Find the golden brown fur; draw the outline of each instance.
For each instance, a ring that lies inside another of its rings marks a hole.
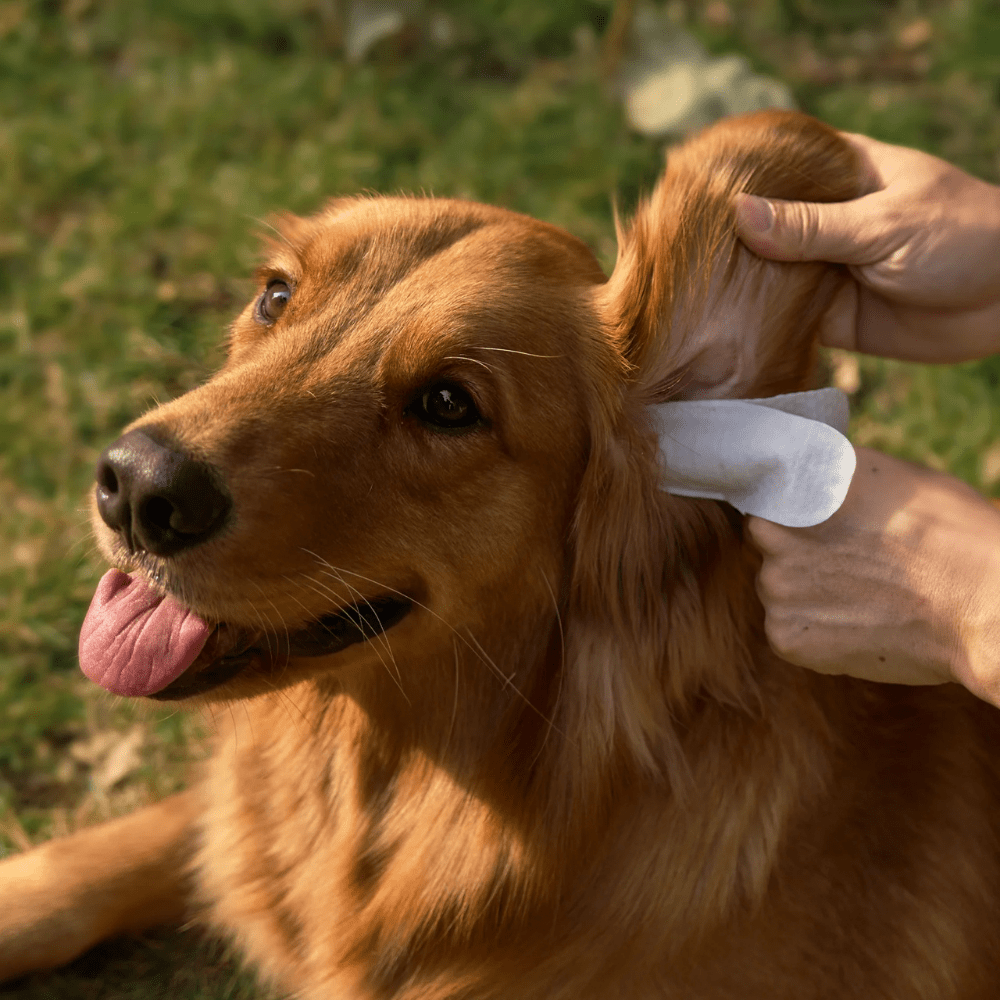
[[[224,472],[238,515],[228,533],[166,560],[143,556],[135,563],[208,618],[290,630],[358,598],[402,591],[419,603],[385,635],[325,659],[295,660],[275,675],[252,668],[211,697],[244,700],[237,711],[220,713],[219,745],[203,780],[162,815],[128,817],[129,835],[99,827],[0,864],[0,974],[65,960],[108,933],[188,911],[233,934],[262,971],[304,998],[578,1000],[582,998],[985,998],[998,995],[1000,901],[1000,715],[956,687],[903,689],[811,674],[779,661],[767,648],[754,589],[755,559],[733,511],[715,502],[674,497],[657,490],[656,444],[645,422],[646,403],[685,396],[762,396],[806,387],[823,312],[844,277],[835,267],[760,262],[735,241],[730,199],[738,189],[780,197],[840,200],[860,193],[862,170],[850,148],[826,127],[796,114],[772,113],[720,124],[672,153],[660,185],[621,234],[618,264],[607,282],[584,245],[551,226],[499,209],[449,200],[343,199],[311,220],[288,219],[261,277],[288,280],[295,292],[273,329],[255,323],[252,305],[233,324],[228,364],[211,382],[141,418]],[[444,376],[471,389],[488,423],[464,434],[434,431],[407,410],[419,389]],[[193,895],[170,859],[190,849]],[[109,560],[124,561],[111,531],[94,522]]]

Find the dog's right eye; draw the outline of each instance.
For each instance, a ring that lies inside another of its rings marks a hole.
[[[482,418],[471,395],[460,386],[449,382],[436,385],[423,392],[410,409],[422,421],[444,429],[462,429],[470,427],[481,422]]]
[[[291,297],[291,289],[285,281],[275,280],[268,284],[257,305],[257,320],[266,324],[272,324],[280,318]]]

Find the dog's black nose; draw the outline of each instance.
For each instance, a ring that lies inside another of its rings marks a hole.
[[[167,556],[205,541],[221,528],[231,508],[231,501],[219,485],[211,467],[160,443],[142,429],[135,429],[122,436],[102,453],[98,461],[96,495],[100,515],[107,525],[122,534],[131,550],[141,549],[159,556]]]

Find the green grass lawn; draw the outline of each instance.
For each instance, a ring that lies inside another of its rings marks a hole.
[[[444,44],[416,31],[376,48],[363,63],[348,66],[339,55],[320,0],[7,0],[0,2],[0,851],[12,850],[169,793],[184,784],[187,761],[204,753],[205,720],[113,700],[80,679],[76,663],[76,634],[102,567],[88,538],[86,500],[95,457],[123,425],[152,404],[195,386],[218,362],[221,333],[250,290],[258,237],[270,212],[315,210],[330,194],[401,190],[465,196],[509,206],[565,226],[587,241],[607,265],[614,259],[611,195],[626,210],[655,179],[661,159],[660,145],[630,133],[600,76],[597,48],[611,0],[449,0],[432,8],[450,17],[451,38]],[[1000,169],[1000,3],[845,0],[731,0],[729,6],[691,2],[670,9],[715,52],[738,51],[791,86],[801,106],[835,125],[936,152],[995,183]],[[866,359],[854,400],[855,440],[943,468],[990,492],[1000,492],[1000,361],[936,369]],[[262,997],[219,945],[187,933],[106,946],[59,975],[33,977],[0,994],[24,999]]]

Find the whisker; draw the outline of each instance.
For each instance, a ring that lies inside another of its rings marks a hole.
[[[89,536],[85,535],[80,537],[70,545],[66,551],[67,556],[73,556],[76,549],[81,549],[74,557],[82,559],[86,558],[98,552],[97,546],[95,540]]]
[[[311,577],[304,575],[304,579],[309,582],[314,593],[320,593],[321,596],[332,596],[339,604],[340,600],[340,595],[335,594],[332,590],[320,582]],[[312,618],[315,613],[292,593],[288,595],[305,611],[308,618]],[[283,577],[290,585],[300,587],[303,585],[301,581],[296,580],[288,575],[283,575]],[[322,588],[318,591],[316,588]]]
[[[541,576],[552,599],[560,638],[560,665],[555,698],[552,708],[552,716],[555,717],[561,698],[565,674],[566,655],[565,636],[561,614],[554,590],[546,574],[539,570]],[[540,744],[537,752],[532,762],[532,767],[541,755],[549,738],[552,728],[550,724]]]
[[[546,355],[511,349],[479,345],[475,345],[474,349],[493,351],[520,355],[543,359],[554,359],[563,358],[567,355]]]
[[[290,653],[291,647],[290,635],[286,621],[272,601],[267,596],[259,585],[255,581],[255,585],[265,598],[274,610],[285,632],[286,640],[286,654]],[[288,667],[287,656],[283,659],[279,656],[276,661],[279,665],[279,676],[270,681],[271,685],[273,691],[278,692],[282,691],[277,681],[287,672]],[[277,633],[275,633],[275,638],[277,643]]]
[[[450,630],[494,673],[506,681],[507,679],[489,657],[482,654],[453,626],[428,606],[401,591],[360,574],[340,567],[339,571],[356,577],[408,600],[434,617]],[[555,732],[575,746],[578,742],[564,732],[531,702],[517,687],[513,685],[513,689],[525,704],[542,719],[551,725]],[[319,564],[335,571],[338,570],[319,555],[301,546],[300,550],[316,559]]]
[[[254,585],[264,598],[271,606],[284,630],[286,638],[286,650],[290,650],[291,646],[290,640],[290,636],[287,624],[278,609],[256,581],[252,581]],[[275,633],[276,643],[278,638],[277,633]]]
[[[261,624],[269,655],[272,659],[276,659],[276,650],[272,650],[270,636],[270,632],[273,631],[269,619],[266,619],[261,610],[249,600],[244,600],[244,602],[253,612]],[[275,631],[275,641],[277,641],[277,634]]]
[[[257,471],[264,473],[275,472],[298,473],[306,474],[316,479],[316,474],[312,470],[296,468],[287,468],[279,466],[275,466],[273,467],[265,468]]]
[[[499,667],[477,642],[475,646],[467,639],[453,626],[427,606],[414,599],[414,603],[435,617],[454,633],[479,659],[506,687],[511,686],[511,679],[502,673]],[[514,691],[537,713],[538,711],[515,685]],[[379,586],[384,586],[375,581],[348,570],[342,570]],[[332,572],[328,575],[338,575],[336,569],[327,563]],[[474,639],[470,631],[470,638]],[[404,596],[401,592],[394,591]]]
[[[477,359],[461,356],[446,356],[441,360],[460,360],[478,364],[490,371],[492,371],[489,365]]]
[[[294,723],[295,722],[287,706],[290,705],[298,714],[302,722],[308,726],[308,720],[302,710],[298,705],[290,696],[287,689],[274,684],[272,688],[273,692],[279,697],[285,707],[286,716]]]
[[[294,250],[294,246],[285,234],[271,223],[265,219],[250,215],[246,217],[270,230],[278,237],[278,239],[290,248]]]
[[[396,670],[396,674],[399,682],[400,689],[402,692],[402,675],[395,657],[387,638],[377,611],[368,599],[364,597],[361,592],[347,583],[339,573],[331,568],[332,571],[337,574],[337,577],[344,586],[366,604],[378,623],[381,630],[376,638],[386,651]]]
[[[293,701],[285,688],[279,683],[277,678],[262,675],[261,680],[267,685],[271,692],[277,696],[281,702],[286,715],[293,726],[298,723],[292,716],[288,709],[288,705],[291,705],[297,712],[302,722],[308,726],[309,721],[296,702]],[[287,667],[287,661],[283,668],[283,672]]]
[[[453,706],[453,710],[447,735],[444,746],[445,750],[449,747],[454,730],[457,718],[459,699],[459,690],[460,668],[458,646],[453,637],[453,649],[455,665],[455,692]]]
[[[303,579],[312,585],[312,589],[321,596],[331,596],[340,604],[341,598],[333,590],[314,578],[303,574]],[[402,680],[401,675],[396,677],[375,645],[371,644],[373,650],[387,672],[400,691],[407,703],[411,704],[410,700],[402,686]],[[344,580],[340,580],[349,591],[353,589]]]
[[[239,753],[238,739],[239,735],[238,725],[236,724],[232,701],[225,703],[231,717],[233,730],[234,748],[236,753]]]
[[[256,738],[248,708],[246,701],[241,701],[240,704],[242,705],[243,709],[251,736],[252,745],[257,746]]]
[[[503,681],[504,687],[511,687],[520,694],[520,690],[513,683],[513,677],[516,676],[516,671],[512,672],[510,676],[505,675],[496,663],[485,651],[470,629],[466,629],[470,642],[475,644],[475,648],[482,659],[487,662],[496,676]]]

